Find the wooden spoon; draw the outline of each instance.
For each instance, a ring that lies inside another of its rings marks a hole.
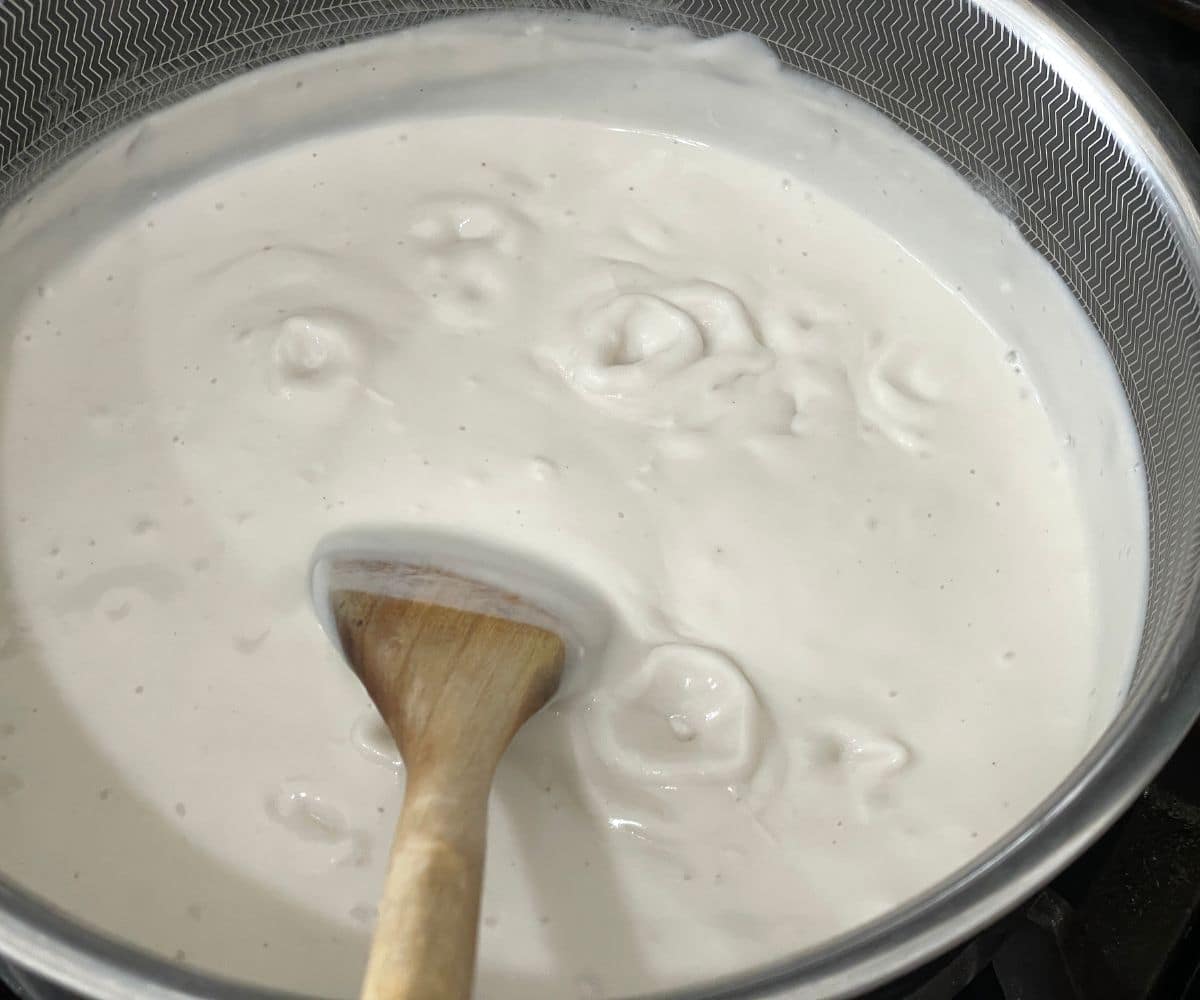
[[[564,661],[564,643],[556,632],[528,621],[540,617],[516,596],[476,580],[428,567],[396,566],[395,573],[404,574],[403,597],[331,586],[330,602],[343,651],[389,727],[405,763],[407,784],[361,995],[364,1000],[466,1000],[470,995],[474,971],[489,792],[496,766],[514,734],[557,691]]]

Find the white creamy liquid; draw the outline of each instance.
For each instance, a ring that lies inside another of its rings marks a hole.
[[[404,775],[367,699],[318,626],[306,593],[311,551],[332,530],[394,524],[443,527],[548,559],[603,592],[618,621],[614,639],[514,741],[493,793],[477,993],[484,998],[603,996],[683,985],[794,953],[889,910],[968,862],[1018,823],[1069,772],[1109,717],[1126,677],[1140,619],[1144,529],[1136,447],[1107,358],[1065,289],[1005,219],[918,144],[843,96],[786,73],[746,39],[699,43],[676,32],[518,19],[436,26],[281,65],[222,87],[106,140],[14,209],[0,227],[0,303],[11,340],[3,395],[3,523],[10,629],[0,657],[0,870],[82,919],[203,970],[328,996],[356,991]]]

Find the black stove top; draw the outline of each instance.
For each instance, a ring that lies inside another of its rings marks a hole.
[[[1013,914],[957,950],[862,1000],[1200,1000],[1200,728],[1198,724],[1161,774],[1105,836],[1059,878]],[[1200,0],[1067,0],[1070,6],[1098,29],[1126,58],[1158,94],[1200,148]],[[0,981],[0,1000],[25,1000],[4,986]]]
[[[1200,149],[1200,0],[1064,0],[1067,4],[1097,29],[1126,59],[1156,92]]]

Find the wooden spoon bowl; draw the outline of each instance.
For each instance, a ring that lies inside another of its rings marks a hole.
[[[333,567],[328,597],[342,650],[389,727],[405,763],[407,783],[361,995],[364,1000],[467,1000],[472,986],[485,849],[488,799],[496,766],[515,733],[557,691],[566,654],[562,637],[541,623],[547,616],[518,596],[470,577],[428,566],[362,560]],[[391,581],[384,589],[341,589],[341,578]]]

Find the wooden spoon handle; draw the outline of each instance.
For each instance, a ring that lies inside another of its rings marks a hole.
[[[393,846],[361,995],[362,1000],[469,1000],[473,980],[485,843],[488,787],[465,789],[460,781],[444,793],[435,782],[416,783],[412,772]]]

